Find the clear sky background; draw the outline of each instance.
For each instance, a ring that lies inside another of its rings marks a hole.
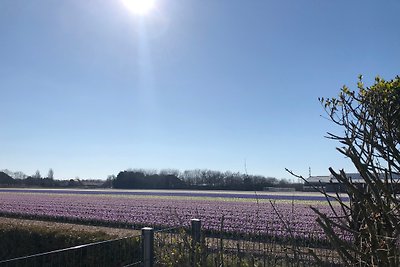
[[[181,170],[203,168],[223,171],[227,170],[244,172],[246,163],[248,173],[291,179],[284,167],[306,176],[310,166],[314,175],[327,175],[329,166],[354,171],[352,164],[335,150],[337,143],[324,138],[326,131],[341,132],[322,116],[324,112],[317,98],[335,96],[344,83],[354,89],[359,73],[364,75],[366,84],[371,84],[376,74],[388,80],[399,74],[400,66],[400,1],[296,0],[157,0],[155,9],[145,16],[134,15],[118,0],[34,0],[0,0],[0,168],[32,174],[38,169],[44,175],[53,167],[56,178],[104,178],[127,168],[142,168],[157,169],[172,168]]]

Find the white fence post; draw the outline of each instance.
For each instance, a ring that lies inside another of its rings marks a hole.
[[[153,267],[154,261],[154,230],[153,228],[145,227],[146,228],[142,228],[142,259],[143,267]]]

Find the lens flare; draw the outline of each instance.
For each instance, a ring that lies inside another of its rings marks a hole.
[[[155,4],[155,0],[122,0],[123,4],[133,13],[139,15],[145,15],[147,14],[154,8]]]

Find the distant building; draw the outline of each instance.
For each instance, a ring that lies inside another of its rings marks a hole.
[[[3,185],[8,185],[15,184],[15,180],[7,174],[4,172],[0,172],[0,184]]]
[[[81,181],[80,182],[81,186],[85,188],[98,188],[102,186],[105,182],[106,181],[100,180],[83,180]]]
[[[295,192],[296,190],[296,188],[292,187],[265,187],[264,186],[263,191],[276,192]]]
[[[335,177],[332,174],[328,176],[311,176],[307,178],[303,188],[305,192],[306,191],[316,191],[316,189],[323,189],[327,192],[345,192],[345,189],[342,184],[339,183]],[[346,173],[347,177],[354,183],[364,184],[365,182],[359,173]],[[396,179],[396,189],[399,190],[400,180],[400,175],[394,175],[393,179]],[[384,175],[382,175],[381,179],[384,180]]]

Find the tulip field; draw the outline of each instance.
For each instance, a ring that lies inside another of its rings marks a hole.
[[[10,216],[72,222],[87,224],[118,226],[137,228],[148,226],[159,228],[187,226],[193,218],[201,219],[203,228],[211,232],[221,231],[228,233],[267,235],[275,235],[281,237],[290,236],[301,237],[310,233],[323,239],[323,233],[316,222],[316,214],[308,207],[313,206],[328,214],[332,213],[325,199],[316,193],[277,193],[255,192],[250,193],[238,192],[186,191],[136,190],[69,190],[13,189],[0,189],[0,214],[4,216]]]

